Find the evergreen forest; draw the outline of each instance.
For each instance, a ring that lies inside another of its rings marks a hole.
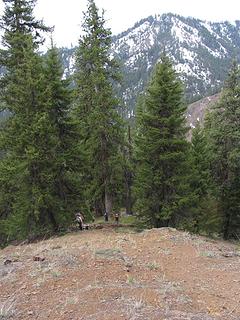
[[[50,50],[42,56],[40,49],[46,38],[51,38],[51,29],[33,16],[36,0],[3,0],[5,7],[0,24],[3,33],[0,54],[0,65],[4,73],[0,80],[0,111],[9,113],[0,123],[0,244],[4,245],[14,240],[33,239],[68,231],[74,221],[76,212],[81,212],[88,223],[99,217],[110,216],[117,212],[136,216],[138,228],[174,227],[196,233],[228,239],[240,239],[240,70],[237,61],[233,61],[218,101],[207,115],[204,124],[194,129],[191,142],[186,139],[188,130],[185,121],[186,102],[184,88],[171,60],[163,50],[143,94],[138,95],[135,120],[125,117],[124,104],[117,94],[122,84],[120,62],[111,55],[112,33],[106,26],[105,18],[93,0],[88,0],[88,7],[84,15],[77,49],[75,53],[75,70],[73,76],[63,77],[63,67],[58,50],[52,38]]]

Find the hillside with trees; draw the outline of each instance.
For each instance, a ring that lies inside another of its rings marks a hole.
[[[0,122],[0,319],[79,320],[163,319],[176,320],[239,320],[239,271],[240,205],[240,69],[237,59],[232,59],[233,52],[239,54],[239,22],[233,28],[229,23],[211,24],[193,19],[185,19],[171,14],[144,20],[117,38],[113,38],[104,17],[93,0],[89,0],[82,22],[83,33],[79,32],[79,43],[72,58],[66,50],[58,50],[51,37],[51,47],[44,56],[40,51],[40,46],[52,30],[34,17],[35,0],[3,0],[5,8],[0,24],[3,33],[0,54],[1,70],[5,70],[0,78],[0,105],[4,116]],[[218,94],[187,107],[187,98],[218,89],[224,80],[224,85]],[[180,54],[178,64],[172,54],[169,45]],[[157,55],[152,43],[159,37]],[[156,33],[164,21],[164,33]],[[69,63],[68,69],[63,63],[63,55]],[[174,35],[170,42],[164,37]],[[183,41],[186,34],[189,42]]]
[[[192,125],[192,142],[189,138],[189,128],[186,119],[188,115],[183,81],[167,49],[162,51],[161,59],[154,67],[146,88],[138,98],[136,122],[126,121],[126,110],[119,99],[119,90],[122,90],[121,68],[116,58],[112,55],[113,41],[110,30],[105,27],[105,20],[93,0],[89,0],[82,24],[84,33],[79,37],[79,45],[75,53],[73,77],[66,73],[61,61],[61,56],[52,39],[52,46],[44,56],[40,54],[39,45],[44,42],[44,34],[52,31],[41,21],[35,20],[33,13],[35,1],[5,1],[5,11],[1,22],[4,32],[0,54],[1,62],[5,72],[1,80],[1,107],[10,114],[1,124],[0,147],[1,151],[0,168],[0,235],[2,244],[18,239],[31,239],[68,231],[74,220],[74,214],[80,210],[86,223],[104,215],[106,221],[116,212],[135,213],[140,228],[169,226],[230,239],[239,237],[238,180],[239,127],[238,123],[239,103],[239,67],[236,61],[228,76],[224,87],[203,126]],[[169,15],[171,21],[181,18]],[[201,125],[205,118],[201,113]]]

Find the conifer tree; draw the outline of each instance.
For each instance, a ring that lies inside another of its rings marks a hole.
[[[76,192],[71,189],[70,181],[72,172],[72,160],[68,146],[70,141],[71,126],[68,120],[70,97],[67,86],[62,79],[62,72],[55,48],[50,49],[46,61],[37,53],[40,36],[39,32],[48,30],[42,23],[35,20],[32,14],[35,1],[17,1],[5,1],[6,7],[3,22],[5,33],[3,38],[5,47],[1,52],[0,57],[3,64],[6,69],[6,73],[1,82],[1,97],[6,109],[10,111],[10,117],[1,129],[1,148],[3,155],[0,164],[0,176],[1,184],[0,209],[1,215],[4,219],[1,232],[5,233],[9,238],[24,237],[38,234],[52,230],[56,230],[70,221],[73,202],[72,195]]]
[[[123,122],[117,111],[119,102],[115,95],[113,87],[113,82],[119,78],[118,67],[116,61],[110,56],[111,36],[111,31],[105,28],[105,21],[102,13],[101,17],[93,0],[88,0],[88,11],[85,13],[83,27],[84,35],[80,37],[79,44],[76,55],[76,71],[75,76],[76,90],[75,113],[79,122],[81,138],[80,140],[82,149],[85,156],[86,168],[85,166],[86,198],[92,207],[101,212],[105,210],[110,214],[118,196],[119,191],[123,183],[122,160],[122,156],[120,152],[120,147],[123,142]]]
[[[189,218],[188,224],[190,231],[198,233],[204,232],[210,234],[215,233],[219,233],[220,226],[221,220],[219,215],[216,209],[217,208],[214,187],[210,175],[209,158],[209,154],[207,146],[207,139],[205,130],[198,125],[194,130],[193,128],[190,152],[190,160],[189,164],[190,176],[190,184],[192,192],[192,206],[190,210],[191,215]]]
[[[63,80],[63,70],[58,51],[52,42],[52,48],[47,52],[45,64],[46,97],[48,98],[46,106],[52,129],[53,127],[52,137],[55,136],[55,145],[51,146],[54,148],[54,158],[51,159],[49,165],[51,168],[53,174],[52,185],[52,192],[54,197],[55,205],[54,212],[56,212],[58,216],[58,225],[61,219],[70,222],[72,217],[71,213],[78,210],[82,206],[81,185],[82,187],[81,174],[82,162],[80,150],[76,148],[76,143],[78,139],[78,133],[77,126],[72,116],[70,107],[72,102],[72,90],[70,90],[70,79]]]
[[[56,144],[54,137],[51,138],[52,130],[46,108],[46,96],[44,90],[44,79],[43,74],[42,59],[35,53],[33,39],[31,34],[24,37],[24,48],[20,62],[6,73],[7,81],[4,90],[4,100],[5,105],[11,112],[10,118],[6,122],[1,131],[1,138],[2,148],[4,155],[0,165],[0,173],[1,179],[5,180],[8,178],[12,188],[14,188],[14,192],[11,196],[10,205],[8,232],[9,236],[27,236],[30,232],[35,233],[39,225],[43,225],[47,227],[46,217],[51,218],[51,224],[56,227],[56,222],[53,216],[47,211],[46,200],[50,196],[47,189],[43,187],[48,181],[48,175],[43,173],[43,168],[47,168],[45,162],[46,158],[52,158],[54,154],[54,150],[47,147]],[[5,193],[5,190],[1,190],[1,195]]]
[[[40,32],[48,30],[41,21],[34,20],[33,13],[35,1],[23,0],[4,0],[5,7],[4,14],[1,20],[1,28],[4,32],[2,40],[3,47],[0,51],[0,61],[5,71],[4,77],[0,78],[1,102],[2,108],[10,112],[10,116],[1,127],[0,136],[1,148],[0,177],[1,181],[0,200],[0,216],[3,220],[1,224],[0,232],[9,238],[26,234],[27,230],[31,229],[31,221],[36,212],[36,202],[33,193],[37,193],[36,189],[29,190],[27,184],[31,180],[29,176],[35,166],[27,166],[27,157],[31,157],[31,149],[28,145],[28,141],[31,141],[31,135],[28,134],[33,124],[33,116],[32,107],[37,108],[38,103],[36,102],[41,94],[37,87],[41,87],[40,83],[41,63],[35,52],[41,40]],[[15,218],[15,213],[18,213],[18,218]],[[36,90],[32,90],[34,85]]]
[[[136,172],[135,185],[136,209],[141,219],[152,226],[158,227],[165,226],[176,226],[179,222],[181,211],[189,200],[187,194],[187,183],[184,175],[187,170],[186,155],[188,144],[185,139],[186,130],[184,126],[184,108],[182,100],[182,88],[170,61],[164,53],[160,61],[156,66],[155,71],[146,92],[145,96],[141,101],[141,105],[138,111],[135,147]]]
[[[240,85],[239,68],[235,60],[234,61],[220,99],[209,115],[206,124],[207,133],[209,140],[209,152],[211,156],[210,160],[211,168],[211,174],[216,187],[218,203],[218,208],[223,218],[222,231],[224,238],[227,239],[233,237],[239,238],[240,234],[240,211],[239,207],[240,187],[240,160],[240,116]]]
[[[191,156],[191,164],[193,171],[193,176],[194,178],[192,182],[192,186],[194,189],[199,199],[206,196],[210,188],[209,183],[209,173],[208,156],[207,151],[206,144],[207,138],[206,140],[204,129],[198,125],[192,132],[191,149],[190,148]]]

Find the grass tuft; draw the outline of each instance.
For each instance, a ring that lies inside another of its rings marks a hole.
[[[121,250],[119,249],[109,248],[111,249],[100,249],[95,251],[95,255],[100,256],[106,258],[113,258],[117,256],[121,253]]]

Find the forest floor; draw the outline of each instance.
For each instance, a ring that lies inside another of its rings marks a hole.
[[[144,320],[240,320],[240,249],[238,245],[222,241],[214,240],[169,228],[147,230],[139,233],[127,228],[108,228],[80,231],[36,243],[16,246],[9,246],[0,251],[0,319],[43,320],[118,320],[122,319],[129,320],[139,319]]]

